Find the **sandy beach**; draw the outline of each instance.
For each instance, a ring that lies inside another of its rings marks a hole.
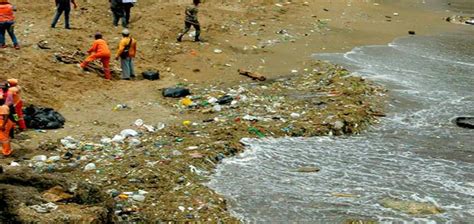
[[[240,75],[237,70],[241,68],[262,74],[270,81],[264,84],[270,88],[281,79],[299,75],[308,75],[310,80],[331,80],[335,77],[342,83],[340,89],[327,84],[328,88],[323,90],[330,93],[345,92],[334,102],[348,102],[363,101],[364,110],[347,113],[353,119],[347,124],[371,124],[384,113],[378,109],[384,105],[377,102],[385,91],[364,80],[344,80],[343,69],[315,63],[310,56],[315,53],[346,52],[357,46],[366,45],[387,44],[395,38],[408,35],[408,31],[415,31],[417,35],[426,35],[448,32],[454,29],[456,25],[445,22],[443,18],[452,15],[442,4],[435,8],[425,7],[421,2],[403,1],[392,3],[365,1],[333,1],[329,0],[281,2],[277,1],[207,1],[202,5],[199,17],[202,22],[204,43],[194,43],[188,35],[182,43],[176,43],[176,37],[182,28],[184,9],[187,1],[141,0],[133,9],[130,29],[132,36],[138,40],[138,55],[135,62],[138,79],[131,81],[119,80],[119,74],[115,74],[116,81],[106,81],[98,74],[82,71],[74,64],[64,64],[55,60],[55,55],[87,50],[91,43],[93,34],[98,31],[102,32],[114,52],[117,48],[121,29],[113,27],[107,1],[98,3],[90,0],[78,1],[79,8],[72,12],[72,30],[63,30],[61,22],[56,29],[51,29],[49,24],[54,12],[54,5],[50,2],[32,2],[24,0],[11,1],[18,7],[17,13],[16,32],[22,44],[22,49],[18,51],[11,48],[0,50],[0,63],[3,79],[14,77],[19,79],[23,88],[23,98],[26,103],[55,108],[68,120],[63,129],[40,132],[32,130],[20,134],[14,141],[15,154],[12,158],[2,159],[0,163],[5,166],[15,160],[22,162],[40,154],[52,155],[65,152],[57,142],[67,136],[86,142],[99,142],[101,138],[131,127],[138,118],[152,125],[163,123],[168,127],[163,133],[147,136],[154,141],[174,141],[180,137],[193,139],[189,144],[169,146],[163,153],[168,154],[176,149],[185,151],[193,143],[209,144],[223,141],[237,151],[225,155],[230,156],[244,149],[237,143],[241,137],[250,137],[246,126],[242,129],[227,130],[222,133],[209,133],[211,141],[188,136],[190,129],[182,126],[183,121],[197,122],[215,117],[200,110],[187,110],[179,107],[181,101],[165,99],[161,95],[161,89],[179,84],[203,94],[210,94],[207,88],[223,90],[241,85],[252,86],[254,81]],[[146,221],[152,220],[173,221],[193,220],[237,222],[225,209],[225,200],[200,184],[206,179],[183,170],[188,167],[178,163],[203,164],[191,158],[175,159],[170,170],[158,168],[158,176],[169,175],[162,179],[174,184],[149,184],[146,190],[159,192],[151,206],[138,205],[137,220]],[[115,164],[103,169],[124,172],[138,162],[142,165],[150,161],[144,157],[135,158],[133,153],[127,152],[127,157],[120,168]],[[188,202],[197,206],[210,199],[213,205],[195,212],[200,215],[187,216],[180,209],[180,200]],[[130,182],[127,175],[113,174],[116,182],[105,184],[107,189],[127,184],[136,191],[143,184]],[[170,191],[184,181],[173,180],[182,176],[179,171],[187,174],[196,187],[188,191]],[[81,169],[61,175],[74,175],[74,179],[86,179],[96,183],[107,175],[88,173],[82,174]],[[161,79],[157,81],[142,80],[140,73],[147,70],[160,71]],[[327,135],[335,127],[321,123],[317,127],[330,127],[321,131],[305,132],[301,136]],[[343,103],[334,103],[334,108],[310,118],[342,112]],[[204,158],[215,157],[229,148],[216,146],[216,151],[202,153]],[[116,111],[111,110],[118,104],[127,104],[132,110]],[[364,125],[359,128],[334,134],[354,134],[364,130]],[[36,45],[41,41],[46,42],[49,49],[41,49]],[[211,125],[199,131],[220,130],[217,126]],[[201,168],[211,172],[215,164],[206,164]],[[361,85],[359,92],[350,87],[354,82]],[[112,66],[117,72],[120,66],[118,62],[113,62]],[[284,137],[286,133],[276,133],[273,137]],[[366,109],[373,106],[372,113],[366,113]],[[279,95],[270,91],[261,94]],[[316,78],[312,74],[323,74]],[[299,83],[297,78],[291,82]]]

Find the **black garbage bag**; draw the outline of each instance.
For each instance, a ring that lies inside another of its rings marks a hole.
[[[160,73],[157,71],[144,71],[146,72],[142,72],[142,75],[144,79],[151,80],[156,80],[160,79]]]
[[[233,101],[233,97],[228,95],[226,95],[218,99],[217,103],[221,105],[228,104],[229,104]]]
[[[32,105],[31,105],[24,109],[24,119],[26,124],[28,128],[35,129],[58,129],[63,127],[65,122],[65,118],[59,113],[55,111],[51,108],[42,108]]]
[[[189,89],[184,88],[180,87],[175,87],[177,88],[165,88],[162,93],[164,97],[167,97],[178,98],[187,96],[191,94]]]

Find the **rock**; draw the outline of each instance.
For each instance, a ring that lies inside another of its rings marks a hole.
[[[455,124],[460,127],[470,129],[474,129],[474,117],[459,117],[454,120],[454,122]]]
[[[320,168],[316,167],[301,167],[293,171],[297,172],[308,173],[315,172],[319,172],[320,170]]]
[[[408,201],[390,198],[386,198],[379,202],[384,207],[394,209],[408,214],[415,215],[427,215],[438,214],[443,213],[443,210],[432,204],[428,203],[413,201]]]
[[[344,122],[337,120],[339,121],[334,122],[333,126],[335,130],[340,130],[345,126],[344,123]]]
[[[414,31],[408,31],[408,34],[411,35],[415,35],[417,33]]]
[[[42,198],[49,202],[56,202],[68,200],[73,198],[73,195],[66,193],[62,187],[60,186],[56,186],[52,188],[44,192],[43,191]]]

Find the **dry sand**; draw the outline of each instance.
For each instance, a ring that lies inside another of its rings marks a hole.
[[[205,43],[199,44],[186,40],[178,45],[174,39],[182,27],[184,1],[141,0],[133,10],[131,29],[132,34],[139,42],[139,52],[135,62],[137,74],[148,69],[161,71],[162,80],[154,82],[140,80],[107,82],[95,74],[82,73],[75,65],[67,65],[55,62],[54,53],[87,50],[92,41],[92,35],[97,31],[102,32],[112,49],[116,51],[121,29],[112,27],[109,9],[107,2],[78,1],[79,9],[73,11],[71,20],[73,30],[64,30],[61,21],[55,30],[48,27],[54,11],[52,2],[18,0],[12,2],[18,7],[16,31],[23,47],[19,52],[11,49],[0,50],[0,65],[3,71],[2,78],[14,77],[19,78],[24,88],[23,97],[26,103],[55,107],[69,119],[66,128],[46,134],[30,134],[41,139],[83,134],[92,135],[109,131],[110,127],[123,128],[138,117],[152,123],[175,120],[177,116],[172,110],[159,106],[159,89],[178,83],[209,84],[229,84],[247,81],[236,73],[237,68],[247,68],[271,77],[286,75],[308,61],[313,52],[345,52],[356,46],[370,44],[386,44],[396,37],[406,35],[408,30],[414,30],[420,35],[449,31],[453,26],[441,20],[450,13],[423,10],[413,6],[420,3],[374,4],[370,1],[309,1],[307,5],[300,1],[294,1],[290,4],[281,3],[281,7],[275,5],[273,1],[245,1],[241,4],[230,1],[206,1],[201,7],[200,15]],[[118,103],[130,104],[134,110],[116,117],[110,110]],[[47,40],[51,50],[41,50],[35,45],[42,40]],[[268,41],[284,39],[279,43],[267,46]],[[289,38],[276,33],[283,30],[288,33]],[[213,53],[214,49],[222,49],[222,54]],[[120,64],[113,62],[113,67],[118,68]]]

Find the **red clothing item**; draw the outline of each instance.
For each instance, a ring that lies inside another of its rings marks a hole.
[[[106,55],[93,54],[89,56],[80,64],[81,68],[86,68],[89,63],[95,60],[99,60],[102,62],[104,71],[105,79],[109,80],[111,79],[110,62],[110,53],[108,56]]]
[[[14,13],[14,8],[11,4],[7,3],[0,3],[0,23],[3,22],[12,22],[15,20]]]
[[[20,103],[15,104],[15,109],[18,119],[17,123],[21,131],[25,131],[27,128],[24,118],[23,109],[23,101],[18,102]]]

